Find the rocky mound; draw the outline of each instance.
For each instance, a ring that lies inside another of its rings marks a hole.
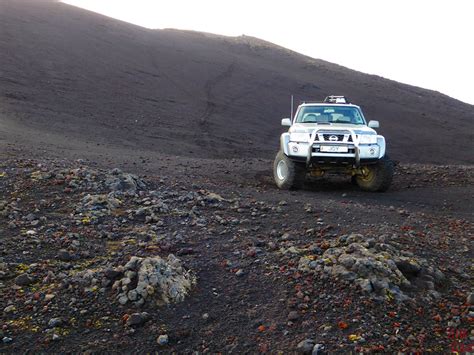
[[[367,238],[359,234],[352,234],[348,236],[341,236],[326,249],[320,258],[314,259],[313,255],[300,258],[299,265],[300,270],[313,272],[317,274],[324,274],[349,283],[356,283],[360,288],[374,297],[381,300],[394,298],[399,301],[404,301],[409,299],[408,291],[425,291],[431,298],[438,299],[440,295],[436,288],[441,287],[446,280],[444,274],[427,260],[416,256],[411,252],[405,249],[403,245],[392,240],[389,236],[383,235],[376,238]]]
[[[120,304],[125,304],[130,301],[136,305],[142,305],[151,298],[155,298],[157,306],[183,300],[197,280],[189,271],[184,270],[179,259],[171,254],[165,260],[158,256],[143,258],[133,256],[126,265],[117,269],[108,272],[109,276],[122,275],[120,279],[114,282],[112,289],[118,292],[117,298]]]
[[[182,266],[181,260],[171,253],[165,258],[158,256],[142,257],[132,256],[126,264],[115,267],[106,267],[95,269],[87,269],[76,273],[72,272],[65,282],[82,286],[85,292],[95,292],[100,286],[102,294],[108,295],[108,290],[116,294],[115,298],[122,306],[128,303],[138,306],[142,306],[147,302],[160,306],[183,301],[197,281],[193,273]]]

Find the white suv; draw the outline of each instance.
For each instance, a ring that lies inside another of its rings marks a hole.
[[[288,131],[282,134],[280,140],[280,149],[274,161],[274,178],[277,185],[280,189],[298,188],[302,186],[307,173],[317,177],[322,176],[326,173],[345,173],[352,176],[354,181],[364,190],[371,191],[386,191],[390,186],[393,175],[393,164],[386,154],[385,138],[377,134],[374,129],[379,127],[379,121],[371,121],[367,124],[360,107],[349,103],[344,96],[329,96],[321,103],[304,103],[299,106],[293,119],[288,118],[282,119],[282,125],[290,127]]]

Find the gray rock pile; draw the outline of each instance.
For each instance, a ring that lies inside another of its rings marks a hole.
[[[132,303],[139,306],[144,304],[146,301],[153,300],[158,305],[173,303],[183,301],[188,294],[192,287],[196,282],[195,276],[190,272],[182,267],[180,260],[171,253],[165,260],[159,256],[142,258],[135,256],[131,257],[127,264],[114,270],[110,270],[105,274],[109,277],[118,278],[112,285],[112,289],[117,292],[117,300],[122,304]]]
[[[134,216],[139,217],[144,217],[146,223],[155,223],[160,221],[159,214],[166,213],[170,210],[167,204],[160,199],[147,197],[139,202],[141,206],[134,211]]]
[[[339,237],[318,259],[313,256],[302,256],[299,261],[299,270],[325,275],[351,283],[355,283],[364,291],[379,299],[392,298],[401,301],[411,298],[405,292],[410,291],[417,291],[424,290],[431,298],[439,298],[439,293],[434,289],[446,281],[443,273],[423,258],[415,257],[411,252],[403,250],[403,246],[386,236],[381,236],[377,238],[367,238],[359,234]]]
[[[122,172],[121,170],[116,168],[111,171],[106,177],[104,182],[108,189],[112,191],[118,191],[125,192],[131,194],[135,194],[139,190],[143,190],[146,186],[143,180],[132,174]]]
[[[30,177],[34,180],[50,180],[55,184],[62,185],[74,190],[82,190],[87,189],[100,190],[125,194],[133,195],[146,188],[145,182],[137,176],[132,174],[122,172],[119,168],[106,172],[100,170],[96,170],[91,168],[81,167],[82,168],[68,169],[58,168],[50,170],[41,170],[32,172]]]
[[[108,194],[102,194],[94,195],[88,194],[84,196],[78,209],[80,212],[93,211],[98,211],[102,212],[104,211],[108,212],[118,207],[123,203],[119,199],[114,196],[114,193],[110,193]]]

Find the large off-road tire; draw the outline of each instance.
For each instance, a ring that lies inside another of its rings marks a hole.
[[[304,163],[295,162],[290,159],[281,151],[275,157],[273,169],[274,179],[278,188],[283,189],[295,189],[302,188],[303,186],[306,174],[306,168]]]
[[[384,192],[388,190],[391,184],[393,176],[394,170],[394,165],[388,156],[384,156],[379,162],[375,164],[362,167],[362,170],[367,173],[363,175],[356,175],[356,181],[358,185],[362,190],[374,192]]]

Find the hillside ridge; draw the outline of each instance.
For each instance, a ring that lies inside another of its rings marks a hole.
[[[61,3],[49,2],[1,2],[0,7],[0,67],[0,111],[7,127],[19,135],[7,135],[11,141],[35,144],[36,135],[75,139],[89,146],[94,144],[127,146],[145,151],[202,158],[251,157],[271,158],[278,148],[278,137],[281,132],[280,119],[289,115],[289,95],[294,95],[296,100],[320,100],[330,94],[345,94],[363,108],[367,118],[380,120],[380,133],[386,136],[391,156],[400,161],[426,163],[473,163],[469,148],[473,141],[474,107],[439,93],[356,71],[318,59],[311,58],[251,36],[229,37],[191,31],[146,29]],[[443,137],[443,145],[451,149],[441,149],[437,137]]]

